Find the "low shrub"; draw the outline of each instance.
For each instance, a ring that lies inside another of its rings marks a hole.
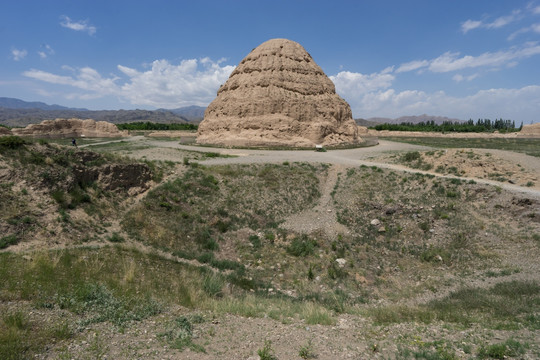
[[[1,137],[0,138],[0,148],[16,149],[26,144],[25,140],[17,136],[3,136]]]
[[[258,355],[260,360],[277,360],[277,358],[275,355],[274,351],[271,346],[271,341],[269,340],[265,340],[263,348],[259,349],[258,349],[257,353]]]
[[[299,237],[295,237],[287,248],[287,252],[293,256],[302,257],[308,256],[314,253],[315,248],[318,244],[314,239],[310,239],[307,235],[303,234],[303,235]]]
[[[1,238],[0,239],[0,249],[4,249],[12,245],[16,245],[18,242],[19,241],[17,236],[14,234],[10,234],[12,235],[5,236]]]

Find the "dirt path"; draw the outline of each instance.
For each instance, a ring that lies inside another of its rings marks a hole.
[[[156,159],[155,148],[203,152],[216,152],[221,154],[235,156],[226,158],[211,158],[200,162],[206,165],[242,164],[263,163],[304,162],[326,163],[334,165],[349,166],[375,166],[396,171],[429,174],[443,178],[457,178],[452,175],[445,175],[431,171],[421,171],[403,166],[378,160],[381,156],[409,151],[417,151],[434,150],[430,147],[385,140],[380,140],[377,146],[361,148],[337,150],[331,150],[327,152],[317,152],[309,150],[270,150],[248,149],[234,149],[205,147],[180,144],[177,140],[156,140],[141,136],[135,136],[119,140],[114,140],[91,144],[82,145],[81,147],[88,147],[124,141],[149,146],[149,148],[137,151],[129,155],[133,157],[160,160],[180,161],[182,157],[179,153],[164,151],[159,152]],[[522,164],[540,175],[540,159],[529,155],[509,151],[486,149],[473,149],[480,153],[490,153],[499,158]],[[459,177],[460,179],[468,181],[473,180],[479,183],[497,186],[509,191],[522,193],[532,197],[540,198],[540,190],[481,178]]]
[[[321,196],[319,202],[313,209],[309,209],[300,213],[294,214],[287,219],[281,226],[282,227],[296,232],[308,234],[315,232],[322,232],[332,240],[336,240],[339,234],[347,234],[351,231],[342,224],[338,223],[332,195],[335,186],[338,180],[339,173],[345,168],[340,165],[334,165],[329,168],[327,175],[321,179],[320,188]]]
[[[421,151],[430,150],[434,148],[384,140],[380,140],[379,145],[371,147],[337,150],[331,150],[327,152],[317,152],[309,150],[270,150],[217,148],[182,145],[175,141],[160,141],[144,139],[145,143],[152,146],[166,148],[173,148],[190,151],[207,152],[216,152],[221,154],[236,156],[227,158],[212,158],[200,162],[206,165],[242,164],[261,163],[306,162],[326,163],[345,167],[367,165],[403,172],[419,173],[428,174],[443,178],[459,178],[452,175],[445,175],[431,171],[423,171],[376,160],[383,155],[413,151]],[[493,150],[473,149],[479,152],[488,152],[498,157],[521,164],[540,174],[540,159],[524,154],[501,150]],[[467,177],[458,177],[465,181],[473,180],[479,183],[497,186],[510,191],[522,193],[532,197],[540,198],[540,190],[486,179]],[[140,154],[145,154],[143,150]]]

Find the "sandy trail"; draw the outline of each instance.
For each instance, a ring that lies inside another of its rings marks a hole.
[[[172,147],[190,151],[215,152],[222,154],[238,156],[230,158],[214,158],[200,162],[203,164],[210,165],[264,163],[299,162],[307,162],[326,163],[334,165],[350,166],[357,167],[363,165],[372,166],[404,172],[428,174],[443,178],[456,178],[468,181],[473,180],[479,183],[497,186],[510,191],[523,193],[540,199],[540,190],[486,179],[467,177],[459,177],[451,175],[445,175],[431,171],[422,171],[375,160],[382,155],[392,153],[399,153],[407,151],[424,151],[434,149],[429,147],[389,141],[380,139],[379,145],[371,147],[339,150],[331,150],[327,152],[318,152],[307,150],[263,150],[241,149],[228,149],[181,145],[176,142],[150,142],[154,146]],[[524,164],[529,168],[534,170],[540,174],[540,158],[514,152],[501,150],[495,150],[473,149],[479,152],[488,152],[501,158]]]
[[[350,230],[344,225],[337,221],[332,192],[338,180],[339,173],[345,168],[339,165],[334,165],[329,168],[327,176],[321,179],[320,188],[321,196],[317,205],[313,209],[309,209],[300,213],[294,214],[287,219],[280,227],[301,233],[309,234],[315,232],[322,232],[332,240],[336,240],[339,234],[349,234]]]

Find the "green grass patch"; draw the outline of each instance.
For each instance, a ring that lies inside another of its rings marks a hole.
[[[158,335],[160,337],[164,339],[169,343],[171,347],[182,351],[187,348],[196,352],[206,352],[204,347],[193,342],[193,324],[201,322],[203,318],[197,317],[191,317],[181,316],[176,318],[168,324],[166,330]]]
[[[298,257],[305,257],[313,254],[315,249],[318,245],[316,240],[310,238],[305,234],[294,238],[291,243],[287,248],[287,252],[292,255]]]
[[[9,135],[10,136],[0,136],[0,150],[5,149],[16,149],[21,147],[27,143],[25,140],[17,136],[13,136]]]
[[[0,249],[4,249],[10,246],[15,245],[19,242],[17,235],[13,234],[5,236],[1,238],[0,239]]]
[[[478,358],[483,359],[498,359],[502,360],[511,357],[518,357],[524,354],[529,347],[529,343],[523,343],[523,344],[516,340],[512,339],[509,339],[504,342],[488,345],[481,346],[478,352]]]
[[[532,316],[540,310],[540,287],[537,283],[529,281],[510,281],[497,284],[490,289],[470,288],[464,288],[456,291],[441,299],[431,301],[428,305],[415,307],[405,306],[390,306],[373,309],[369,312],[377,323],[393,323],[419,321],[425,323],[430,323],[436,320],[460,324],[466,326],[480,322],[485,326],[496,327],[506,324],[507,325],[512,323],[534,328],[534,321],[530,321]]]
[[[314,203],[318,197],[318,179],[314,176],[312,166],[297,163],[289,166],[267,164],[269,165],[199,166],[190,166],[182,176],[167,182],[151,191],[141,203],[128,213],[122,224],[131,237],[158,247],[165,247],[173,251],[191,252],[197,256],[201,253],[219,249],[220,238],[225,234],[243,227],[248,227],[254,230],[262,230],[275,228],[279,220],[287,215],[301,210]],[[260,246],[256,240],[252,239],[255,247]]]
[[[469,148],[498,149],[525,153],[532,156],[540,157],[540,139],[527,139],[493,138],[444,138],[416,137],[380,137],[383,139],[399,142],[403,142],[418,145],[429,146],[439,148]]]

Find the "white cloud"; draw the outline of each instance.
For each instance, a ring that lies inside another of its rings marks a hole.
[[[532,8],[532,10],[531,10],[533,14],[540,14],[540,6],[535,6],[537,7]]]
[[[476,68],[480,67],[497,68],[503,66],[511,67],[516,65],[518,60],[526,58],[540,54],[540,45],[535,42],[529,42],[520,47],[513,47],[508,49],[495,52],[486,52],[476,56],[469,55],[461,56],[459,52],[446,52],[434,59],[428,60],[417,60],[401,64],[396,71],[396,73],[411,71],[419,69],[426,68],[431,72],[440,73],[463,70],[469,68]],[[540,33],[540,24],[537,29]]]
[[[465,80],[464,76],[460,75],[461,74],[457,74],[453,76],[452,79],[457,82],[461,82]]]
[[[98,29],[94,26],[89,24],[88,20],[83,20],[76,22],[72,21],[68,16],[62,16],[62,22],[59,24],[64,27],[75,31],[79,31],[86,32],[90,35],[94,35]]]
[[[519,60],[540,54],[540,44],[533,42],[524,44],[522,47],[513,47],[506,50],[495,52],[486,52],[477,56],[466,55],[461,57],[459,52],[447,52],[432,60],[416,60],[400,65],[396,71],[398,73],[415,70],[426,67],[432,72],[441,73],[462,70],[468,68],[486,67],[493,68],[504,66],[515,66],[518,59]]]
[[[512,40],[520,34],[527,33],[531,32],[540,33],[540,23],[536,23],[538,24],[534,24],[528,27],[525,27],[518,30],[511,34],[508,38],[508,40]]]
[[[481,90],[474,94],[461,97],[451,96],[442,91],[437,91],[432,93],[416,90],[407,90],[399,92],[394,89],[388,89],[369,92],[360,96],[341,90],[337,91],[351,106],[354,116],[363,118],[378,117],[389,117],[394,118],[406,115],[413,115],[428,114],[451,117],[465,120],[471,118],[489,118],[493,119],[501,117],[527,123],[532,122],[540,122],[540,86],[534,85],[516,89],[495,89]],[[462,76],[463,81],[468,79]]]
[[[470,76],[464,76],[460,74],[456,74],[451,78],[455,81],[459,83],[460,82],[467,81],[471,81],[479,76],[477,75],[479,74],[468,75]]]
[[[464,34],[471,30],[479,28],[491,29],[495,29],[500,28],[520,19],[521,19],[521,15],[522,11],[518,9],[519,10],[514,10],[508,15],[502,16],[497,18],[491,22],[486,22],[478,20],[470,20],[470,19],[466,21],[461,24],[461,30]]]
[[[485,24],[485,27],[489,29],[494,28],[499,28],[511,23],[520,19],[521,10],[515,10],[509,15],[500,17],[494,20],[493,22]]]
[[[115,82],[118,78],[114,77],[110,78],[104,78],[95,70],[88,67],[78,69],[78,73],[73,76],[63,76],[50,73],[39,70],[33,69],[24,72],[23,75],[34,79],[54,84],[65,85],[71,86],[76,88],[94,93],[100,97],[117,94],[119,88]]]
[[[461,24],[461,29],[463,33],[466,33],[471,30],[478,28],[482,26],[482,21],[467,20]]]
[[[12,49],[11,53],[13,60],[18,61],[19,61],[25,58],[27,54],[27,51],[23,49],[23,50],[16,49]]]
[[[223,60],[215,62],[208,58],[198,60],[194,59],[186,60],[177,65],[172,64],[165,60],[157,60],[152,63],[150,69],[146,71],[141,71],[121,65],[116,66],[125,77],[123,78],[113,75],[105,78],[94,69],[87,67],[76,70],[64,65],[63,70],[71,72],[71,75],[59,75],[35,69],[24,72],[23,75],[31,78],[49,83],[69,86],[84,91],[65,95],[74,98],[84,99],[95,98],[101,98],[107,96],[115,96],[134,105],[144,105],[157,107],[172,108],[194,104],[204,106],[211,102],[215,97],[219,86],[225,82],[233,70],[234,66],[220,64]]]
[[[208,58],[184,60],[178,65],[171,64],[166,60],[157,60],[152,63],[150,70],[142,72],[123,66],[118,66],[119,70],[131,79],[122,86],[122,96],[128,99],[131,103],[162,107],[176,107],[191,104],[206,105],[214,99],[219,86],[227,80],[230,74],[234,70],[234,66],[221,66],[220,61],[214,62]]]
[[[397,70],[396,69],[396,73],[406,72],[416,70],[429,65],[429,61],[425,60],[417,60],[402,64],[401,64]]]
[[[358,96],[381,89],[389,88],[395,78],[395,76],[387,72],[392,70],[391,67],[380,73],[375,73],[368,75],[346,71],[343,71],[334,76],[330,76],[330,79],[334,82],[337,91],[349,94],[353,96]]]
[[[42,60],[46,58],[50,55],[52,55],[56,52],[51,48],[51,46],[47,44],[43,45],[40,47],[44,50],[38,51],[38,54]]]

